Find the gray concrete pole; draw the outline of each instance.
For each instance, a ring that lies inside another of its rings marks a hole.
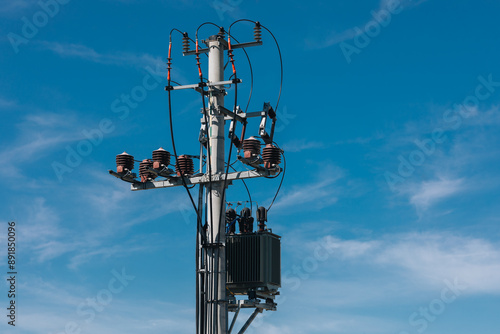
[[[211,247],[208,252],[213,258],[214,267],[210,268],[213,281],[212,319],[216,334],[227,334],[227,328],[228,310],[226,300],[226,285],[225,234],[225,198],[222,198],[224,184],[221,181],[212,183],[212,188],[209,195],[209,208],[207,214],[210,224],[213,229],[213,235],[208,239],[220,246]],[[224,95],[214,91],[209,101],[209,148],[211,156],[211,166],[212,174],[222,175],[225,171],[225,158],[224,137],[225,133],[224,122],[224,116],[217,111],[218,106],[224,106]],[[210,37],[208,41],[209,53],[209,75],[208,80],[212,82],[224,81],[224,60],[225,40],[220,36],[216,35]],[[222,89],[224,87],[216,87]],[[209,226],[209,231],[212,230]]]

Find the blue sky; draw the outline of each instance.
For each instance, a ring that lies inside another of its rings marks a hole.
[[[172,150],[168,126],[165,65],[170,29],[177,28],[193,36],[199,24],[209,20],[227,28],[237,18],[259,20],[277,36],[283,54],[284,78],[276,140],[286,151],[287,175],[280,195],[269,214],[269,226],[282,237],[282,264],[283,284],[277,312],[263,314],[248,331],[252,333],[395,333],[497,333],[500,325],[500,262],[499,203],[500,97],[499,2],[491,0],[423,1],[267,1],[214,0],[202,1],[72,0],[47,1],[4,1],[0,9],[0,57],[1,167],[0,246],[6,254],[7,221],[18,222],[18,315],[16,328],[6,325],[7,282],[1,283],[2,333],[42,334],[77,333],[192,333],[194,329],[194,263],[195,221],[183,188],[132,193],[127,185],[108,175],[107,170],[115,167],[114,157],[125,150],[141,160],[160,146]],[[249,110],[260,111],[264,102],[276,103],[279,86],[279,59],[271,37],[263,32],[263,47],[249,49],[256,81]],[[173,93],[174,123],[179,154],[196,154],[201,102],[192,90]],[[181,38],[173,35],[173,79],[186,84],[197,82],[196,59],[181,56]],[[256,179],[248,182],[254,201],[268,206],[278,184],[277,180]],[[243,82],[239,87],[239,104],[245,106],[250,86],[248,66],[243,53],[235,52],[236,65]],[[235,36],[244,42],[252,39],[252,25],[243,23],[233,26]],[[247,200],[245,189],[238,182],[227,192],[229,201]],[[122,98],[140,90],[147,93],[128,107]],[[201,39],[217,32],[207,25],[199,31]],[[2,277],[8,271],[4,254],[0,266]],[[68,159],[68,153],[79,150],[86,153]],[[63,173],[53,170],[58,164],[67,166]],[[250,132],[257,133],[257,124],[252,123]]]

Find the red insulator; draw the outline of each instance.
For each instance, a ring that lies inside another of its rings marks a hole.
[[[123,153],[116,156],[116,160],[117,170],[118,173],[122,173],[125,172],[125,169],[129,171],[133,169],[134,167],[134,156],[130,155],[125,152],[123,152]]]
[[[182,155],[177,158],[177,160],[175,168],[177,175],[180,176],[190,175],[194,174],[194,169],[193,160],[187,156],[183,155]]]
[[[277,165],[281,162],[281,150],[278,148],[270,144],[269,144],[263,149],[262,158],[264,162],[264,167],[267,168],[271,168]]]
[[[149,180],[155,179],[158,176],[152,172],[147,168],[153,168],[153,164],[152,160],[148,159],[144,159],[139,165],[139,174],[141,178],[141,182],[146,182]]]
[[[152,152],[153,168],[158,169],[162,166],[162,165],[167,166],[170,164],[170,160],[171,154],[167,151],[160,147],[159,149]]]
[[[250,137],[247,139],[243,140],[242,145],[244,152],[244,158],[249,159],[260,156],[261,147],[260,149],[260,141],[254,137]]]

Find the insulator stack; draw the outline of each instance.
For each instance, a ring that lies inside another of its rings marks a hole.
[[[189,51],[190,47],[190,41],[187,33],[184,33],[183,36],[183,52],[185,53]]]
[[[254,38],[256,42],[260,42],[261,40],[261,26],[259,22],[256,22],[255,26],[254,27]]]
[[[162,165],[167,166],[170,164],[170,160],[171,154],[167,151],[160,147],[160,148],[152,152],[153,164],[153,168],[158,169],[162,166]]]
[[[267,211],[265,207],[258,207],[256,214],[256,220],[260,223],[258,224],[259,228],[259,232],[263,232],[266,230],[266,226],[265,222],[267,222]]]
[[[225,34],[225,30],[222,26],[221,28],[220,26],[218,35],[222,38],[224,38]]]
[[[157,175],[152,172],[147,168],[153,168],[153,161],[150,159],[145,159],[140,163],[139,168],[139,174],[141,178],[141,182],[147,182],[148,180],[155,179]]]
[[[134,167],[134,156],[130,155],[125,152],[123,152],[123,153],[116,156],[116,160],[117,170],[118,173],[122,173],[126,170],[131,171]]]
[[[254,137],[250,137],[247,139],[243,140],[242,147],[243,145],[244,154],[244,158],[248,159],[260,156],[260,149],[261,151],[260,145],[260,141]]]
[[[177,158],[177,160],[175,168],[177,175],[180,176],[190,175],[194,174],[194,169],[193,160],[187,156],[183,155],[182,155]]]
[[[231,208],[226,211],[226,225],[228,225],[230,234],[234,234],[235,232],[236,224],[232,222],[236,221],[235,220],[237,215],[235,210]]]
[[[264,167],[267,168],[271,168],[277,165],[281,162],[281,150],[273,145],[269,144],[263,149],[262,158],[264,162]]]
[[[239,223],[239,227],[240,233],[252,233],[253,231],[253,225],[254,219],[255,218],[251,217],[251,212],[249,208],[243,208],[240,214],[240,218],[238,219]]]

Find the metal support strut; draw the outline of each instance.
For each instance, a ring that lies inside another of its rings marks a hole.
[[[239,334],[243,334],[248,328],[259,313],[262,313],[262,309],[258,308],[256,308],[249,318],[245,323],[241,329],[238,333]]]

